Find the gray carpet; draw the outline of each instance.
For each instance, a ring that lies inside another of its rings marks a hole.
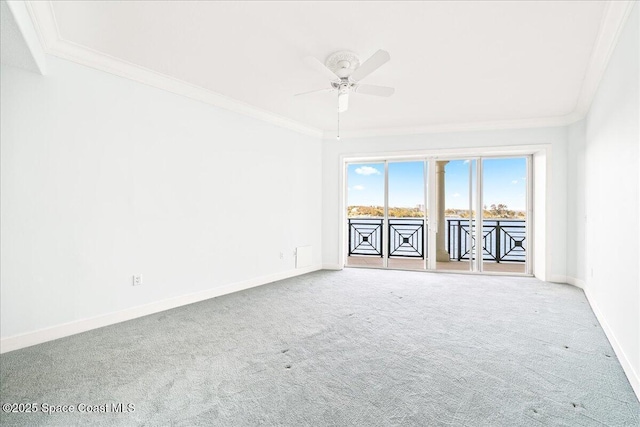
[[[2,425],[50,425],[241,426],[245,425],[330,426],[527,426],[544,425],[577,426],[638,426],[640,406],[606,338],[581,290],[567,285],[551,284],[528,278],[488,277],[355,269],[337,272],[321,271],[1,355],[1,402],[32,402],[52,404],[135,404],[134,413],[2,414]]]

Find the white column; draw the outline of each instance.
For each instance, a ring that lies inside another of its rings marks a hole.
[[[450,161],[436,161],[436,216],[437,225],[436,246],[436,260],[439,262],[450,262],[449,254],[446,249],[445,234],[446,221],[445,218],[445,165]]]

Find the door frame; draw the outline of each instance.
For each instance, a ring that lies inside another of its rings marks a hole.
[[[424,174],[425,180],[426,206],[435,206],[435,191],[429,191],[427,184],[435,181],[435,161],[442,160],[476,159],[476,174],[481,174],[482,168],[480,158],[525,157],[527,162],[527,222],[526,226],[527,254],[524,273],[481,272],[481,258],[475,257],[478,267],[471,271],[455,271],[460,274],[513,275],[532,275],[545,281],[547,277],[547,270],[550,266],[547,244],[550,240],[549,230],[546,224],[546,203],[549,192],[551,149],[550,144],[520,146],[440,149],[399,152],[383,152],[365,155],[351,154],[340,155],[340,191],[338,239],[339,245],[338,252],[341,268],[345,267],[348,252],[346,235],[347,231],[347,165],[357,163],[385,163],[385,219],[388,219],[387,205],[388,201],[388,161],[425,161],[425,167],[428,167],[428,175]],[[428,234],[428,254],[435,254],[435,233],[438,227],[434,227],[433,221],[429,221],[428,228],[425,224],[425,234]],[[481,179],[476,179],[477,192],[476,201],[476,215],[481,217],[482,199]],[[416,271],[439,272],[435,268],[436,256],[429,256],[427,270]],[[481,241],[482,227],[476,227],[476,241]],[[387,254],[383,255],[385,269],[387,267]],[[387,246],[384,241],[383,250]]]

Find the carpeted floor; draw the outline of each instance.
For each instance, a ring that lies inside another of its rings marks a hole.
[[[233,294],[1,355],[1,402],[45,403],[79,405],[134,404],[134,412],[30,414],[1,414],[1,425],[52,425],[239,426],[252,425],[323,426],[538,426],[638,426],[640,419],[639,404],[605,336],[580,289],[526,278],[454,275],[357,269],[332,272],[322,271]]]

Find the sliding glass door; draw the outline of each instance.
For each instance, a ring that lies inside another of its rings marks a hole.
[[[482,184],[483,206],[482,212],[483,234],[483,255],[482,270],[496,272],[527,273],[527,158],[519,158],[486,158],[482,160]]]
[[[423,161],[387,162],[388,191],[387,206],[387,267],[398,269],[426,269],[427,239],[426,182],[427,170],[427,163]]]
[[[350,163],[346,165],[347,190],[346,203],[347,235],[346,266],[420,270],[431,269],[441,271],[528,274],[532,271],[527,249],[529,198],[529,157],[499,157],[493,158],[465,157],[459,158],[428,158],[405,160],[389,160],[365,163]]]
[[[427,161],[385,161],[381,163],[353,163],[347,165],[347,196],[346,200],[347,232],[347,266],[422,270],[426,268],[427,258],[427,224],[426,193]]]
[[[347,164],[347,206],[348,236],[348,253],[346,266],[386,267],[384,248],[385,211],[386,187],[386,162],[379,163]]]

